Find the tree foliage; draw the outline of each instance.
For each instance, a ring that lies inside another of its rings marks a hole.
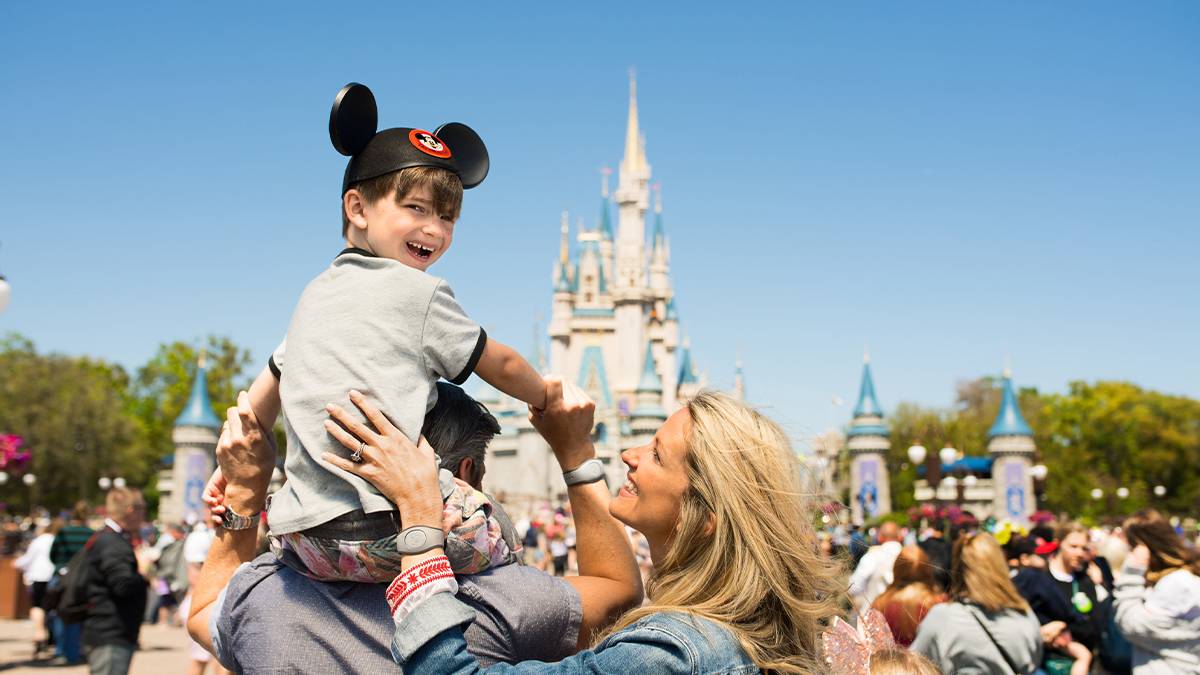
[[[53,509],[63,508],[83,497],[95,501],[101,494],[97,483],[99,476],[123,476],[129,485],[146,488],[149,503],[155,503],[158,470],[174,449],[171,438],[174,423],[189,398],[199,352],[193,345],[178,341],[160,346],[158,353],[131,378],[122,366],[86,357],[38,353],[30,340],[13,334],[0,342],[0,433],[20,435],[32,456],[26,470],[37,475],[36,496],[42,504]],[[242,374],[249,362],[249,353],[222,336],[207,338],[207,387],[217,416],[236,401],[236,392],[248,384]],[[0,488],[0,500],[23,508],[28,507],[29,491],[16,475]]]
[[[38,354],[30,341],[14,334],[0,341],[0,430],[22,436],[32,456],[24,472],[37,476],[37,485],[31,491],[14,475],[0,489],[4,502],[27,506],[29,497],[36,495],[46,504],[64,506],[80,498],[97,497],[96,478],[103,472],[120,472],[132,481],[144,480],[148,475],[138,456],[139,440],[137,425],[128,413],[128,376],[120,366],[88,358]]]

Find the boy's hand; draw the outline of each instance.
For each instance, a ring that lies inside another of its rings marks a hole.
[[[551,375],[545,378],[547,386],[546,406],[541,409],[530,406],[530,421],[550,446],[564,472],[577,468],[585,461],[594,457],[595,451],[591,439],[595,405],[581,388],[570,382],[563,382],[561,376]]]
[[[207,505],[210,523],[214,527],[220,526],[223,522],[223,515],[226,509],[224,505],[224,496],[226,481],[219,466],[213,473],[207,483],[202,494],[202,501]],[[222,441],[224,441],[225,434],[223,432]]]

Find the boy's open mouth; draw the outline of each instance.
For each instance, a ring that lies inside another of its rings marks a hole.
[[[407,242],[408,250],[417,258],[421,260],[428,260],[435,250],[435,249],[413,242]]]

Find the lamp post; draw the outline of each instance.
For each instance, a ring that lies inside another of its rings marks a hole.
[[[1048,474],[1048,467],[1044,464],[1039,463],[1030,468],[1030,474],[1033,479],[1035,496],[1039,509],[1044,499],[1044,482]]]
[[[941,481],[941,470],[935,454],[931,453],[917,440],[907,451],[908,456],[913,465],[925,464],[927,484],[932,488],[932,500],[936,514],[940,501],[938,493],[938,487]]]
[[[1159,484],[1154,487],[1153,490],[1154,495],[1160,499],[1165,496],[1167,492],[1167,488],[1163,485]]]
[[[1130,494],[1129,488],[1123,486],[1116,489],[1116,495],[1118,498],[1123,500],[1128,498]]]
[[[103,491],[109,490],[112,486],[112,480],[106,476],[103,476],[98,479],[98,484],[99,488]]]
[[[34,509],[34,492],[37,481],[36,475],[32,473],[27,473],[22,476],[22,481],[28,488],[28,511],[32,516]]]

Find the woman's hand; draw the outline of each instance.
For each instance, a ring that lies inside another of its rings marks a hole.
[[[442,528],[442,501],[438,478],[438,463],[432,448],[422,439],[420,446],[414,444],[359,392],[351,390],[350,399],[375,429],[369,428],[344,409],[332,403],[326,407],[332,419],[325,422],[325,429],[352,453],[361,452],[362,461],[358,462],[330,453],[322,453],[322,459],[336,467],[365,479],[398,507],[404,527],[420,525]]]
[[[573,383],[563,381],[559,375],[546,376],[546,406],[542,409],[530,407],[530,421],[550,446],[564,472],[578,468],[583,462],[594,457],[595,451],[591,439],[595,405],[584,391]]]

